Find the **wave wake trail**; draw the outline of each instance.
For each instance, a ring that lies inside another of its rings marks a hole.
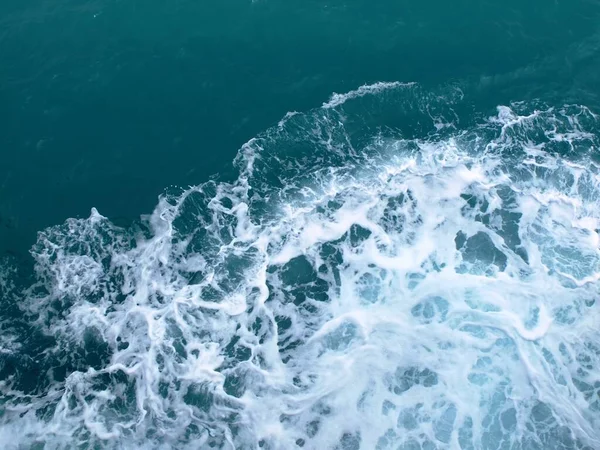
[[[242,147],[235,161],[240,176],[232,183],[213,181],[191,188],[165,191],[153,213],[127,230],[116,226],[94,209],[88,219],[72,219],[43,231],[31,251],[36,263],[36,283],[21,292],[2,280],[3,292],[20,306],[27,327],[4,322],[0,358],[0,442],[3,448],[40,445],[50,448],[398,449],[402,450],[467,449],[591,449],[600,447],[600,317],[598,308],[600,267],[600,160],[598,156],[599,118],[586,107],[515,103],[490,112],[473,113],[459,89],[430,93],[415,84],[380,83],[333,97],[318,110],[292,114]]]

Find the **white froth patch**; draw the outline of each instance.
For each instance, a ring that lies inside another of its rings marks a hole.
[[[372,95],[377,94],[383,91],[403,87],[409,87],[414,85],[414,83],[388,82],[379,82],[369,85],[364,85],[355,90],[343,94],[333,93],[330,100],[321,106],[326,109],[331,109],[339,106],[350,100],[367,95]]]

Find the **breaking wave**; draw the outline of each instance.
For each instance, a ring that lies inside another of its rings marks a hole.
[[[88,219],[72,219],[41,232],[32,251],[37,282],[23,291],[14,289],[8,274],[0,278],[0,294],[19,308],[23,321],[4,320],[0,353],[0,443],[3,448],[73,448],[392,449],[396,450],[471,449],[591,449],[600,447],[600,319],[598,306],[600,267],[600,162],[598,150],[599,118],[585,107],[517,103],[475,113],[457,88],[431,94],[415,84],[380,83],[333,97],[318,110],[292,114],[242,147],[234,163],[240,174],[235,182],[212,181],[189,189],[170,189],[162,196],[153,213],[127,229],[118,227],[94,209]]]

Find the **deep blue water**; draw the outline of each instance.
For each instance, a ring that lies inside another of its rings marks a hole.
[[[484,109],[506,102],[541,97],[555,102],[574,101],[593,107],[597,102],[598,4],[590,1],[419,2],[319,1],[107,1],[7,0],[0,7],[0,99],[1,147],[0,182],[1,250],[25,252],[34,241],[36,231],[72,216],[86,216],[93,205],[106,215],[128,221],[152,209],[164,186],[197,184],[217,172],[224,172],[242,144],[280,119],[289,110],[305,111],[319,105],[334,92],[345,92],[366,83],[381,81],[415,81],[431,87],[447,83],[465,83]]]
[[[600,448],[600,314],[597,303],[600,274],[600,4],[595,1],[397,1],[195,0],[136,1],[4,0],[0,10],[0,448],[36,448],[435,449],[591,449]]]

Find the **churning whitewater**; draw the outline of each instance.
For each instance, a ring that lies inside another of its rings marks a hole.
[[[289,113],[280,123],[244,145],[235,161],[240,174],[235,182],[213,181],[187,189],[168,189],[152,214],[128,229],[118,228],[94,209],[88,219],[72,219],[42,232],[31,252],[35,260],[37,283],[22,291],[12,285],[7,271],[0,288],[23,311],[30,328],[3,324],[1,366],[15,368],[15,376],[2,378],[1,448],[314,449],[475,450],[600,449],[600,317],[598,308],[600,267],[600,118],[583,106],[548,107],[542,104],[515,103],[492,111],[476,111],[457,87],[429,93],[416,84],[379,83],[333,97],[320,108],[304,113]],[[47,336],[35,349],[27,342],[31,332]]]

